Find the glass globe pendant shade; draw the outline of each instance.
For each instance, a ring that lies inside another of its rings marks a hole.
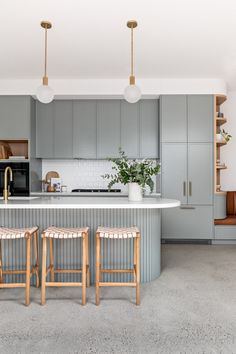
[[[124,91],[124,97],[127,102],[131,103],[135,103],[139,101],[141,97],[141,92],[140,88],[136,85],[131,84],[126,87]]]
[[[37,89],[36,96],[39,101],[45,104],[52,102],[54,98],[54,92],[52,88],[50,86],[46,85],[40,85]]]

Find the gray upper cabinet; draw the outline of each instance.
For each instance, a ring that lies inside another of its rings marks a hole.
[[[1,124],[0,133],[0,139],[30,139],[30,112],[31,96],[0,96],[0,110],[1,114],[0,119]]]
[[[158,135],[159,137],[158,127],[159,129],[158,122],[158,100],[142,100],[140,103],[140,158],[157,158],[159,155],[159,142]]]
[[[213,205],[213,148],[211,143],[189,143],[188,146],[188,203],[194,205]]]
[[[44,158],[72,158],[72,130],[73,132],[72,123],[72,101],[62,101],[58,100],[48,104],[44,104],[37,101],[36,104],[36,149],[37,157]]]
[[[97,158],[117,157],[119,148],[121,145],[121,135],[120,112],[121,104],[120,100],[101,100],[97,102],[98,111],[97,112],[98,116],[97,125]]]
[[[188,98],[188,142],[214,142],[214,136],[213,132],[214,132],[213,106],[214,104],[213,95],[189,95]]]
[[[140,142],[139,135],[139,127],[140,107],[139,103],[132,104],[122,100],[121,105],[121,147],[125,152],[128,157],[133,158],[138,157],[140,153],[139,148],[139,140]]]
[[[81,158],[96,159],[97,155],[97,105],[96,101],[74,101],[73,104],[73,158]]]
[[[187,142],[187,95],[162,95],[161,98],[161,142]]]
[[[166,198],[172,198],[180,200],[182,204],[187,204],[187,143],[163,143],[162,146],[162,164],[161,168],[162,172],[162,195]]]
[[[55,101],[54,116],[54,158],[71,158],[72,154],[72,136],[73,132],[72,119],[72,101]]]
[[[54,158],[54,123],[53,119],[54,115],[54,103],[44,104],[36,100],[36,157],[43,158]]]

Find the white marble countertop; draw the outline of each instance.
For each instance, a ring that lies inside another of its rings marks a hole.
[[[74,197],[82,196],[95,197],[93,196],[100,197],[127,197],[128,195],[128,193],[118,192],[31,192],[31,196],[41,196],[45,197],[48,196],[61,196],[61,197],[65,196],[69,196]],[[162,194],[158,193],[151,193],[149,194],[145,194],[145,198],[148,197],[158,197]]]
[[[80,196],[82,197],[58,196],[49,196],[45,197],[16,197],[7,201],[0,200],[0,209],[156,209],[169,208],[176,207],[180,205],[180,201],[176,200],[168,199],[164,199],[159,197],[155,198],[145,198],[140,202],[129,202],[128,198],[120,197],[102,197],[92,196],[88,197]]]

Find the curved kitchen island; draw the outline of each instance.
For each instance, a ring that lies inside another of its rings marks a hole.
[[[161,267],[161,254],[160,250],[161,242],[161,209],[177,207],[181,204],[176,200],[157,198],[144,198],[142,202],[129,202],[127,197],[75,197],[49,196],[51,197],[20,198],[16,198],[7,202],[0,200],[0,224],[9,227],[22,227],[38,225],[41,231],[49,226],[54,225],[60,227],[77,227],[88,226],[90,229],[90,258],[91,282],[94,283],[95,277],[95,234],[97,226],[122,227],[136,226],[140,229],[141,235],[141,282],[147,282],[152,281],[160,275]],[[104,264],[103,267],[120,267],[128,268],[132,265],[133,255],[132,240],[110,240],[104,239],[102,248]],[[80,253],[80,242],[77,240],[60,240],[55,242],[55,264],[61,268],[76,266],[76,259]],[[22,255],[25,253],[24,240],[15,240],[14,242],[4,241],[2,246],[3,250],[3,263],[9,267],[14,266],[22,266]],[[116,280],[129,281],[131,274],[104,274],[104,279],[110,281],[114,278]],[[58,280],[75,281],[78,275],[74,274],[57,274]],[[40,239],[40,251],[41,249],[41,237]]]

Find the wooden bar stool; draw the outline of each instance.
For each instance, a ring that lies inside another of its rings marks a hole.
[[[30,300],[30,280],[33,274],[36,274],[36,287],[39,288],[39,273],[38,250],[38,227],[26,228],[10,228],[0,227],[0,288],[19,288],[17,287],[25,288],[25,305],[29,306]],[[6,240],[11,240],[22,239],[23,237],[26,241],[26,270],[21,270],[17,269],[11,270],[3,270],[2,253],[1,241]],[[4,283],[4,275],[12,275],[15,274],[25,274],[26,276],[25,283]],[[31,240],[34,239],[34,252],[35,264],[31,269]]]
[[[46,287],[73,287],[82,286],[82,305],[86,305],[86,286],[89,287],[90,282],[89,259],[89,227],[81,228],[66,228],[48,227],[42,234],[42,273],[41,296],[41,303],[43,306],[46,302]],[[73,239],[76,238],[82,238],[82,269],[55,269],[54,264],[54,260],[53,243],[54,239]],[[82,273],[82,282],[55,282],[55,273]],[[49,239],[49,253],[50,263],[48,267],[46,263],[47,257],[47,239]],[[47,276],[50,272],[50,282],[46,281]]]
[[[96,305],[100,305],[100,287],[109,286],[123,286],[136,287],[136,305],[140,305],[140,233],[139,229],[135,227],[125,228],[116,228],[98,227],[96,234]],[[134,255],[133,264],[134,262],[133,269],[101,269],[101,238],[114,239],[127,239],[132,238],[133,240]],[[132,282],[104,282],[100,280],[102,273],[133,273],[134,279]]]

